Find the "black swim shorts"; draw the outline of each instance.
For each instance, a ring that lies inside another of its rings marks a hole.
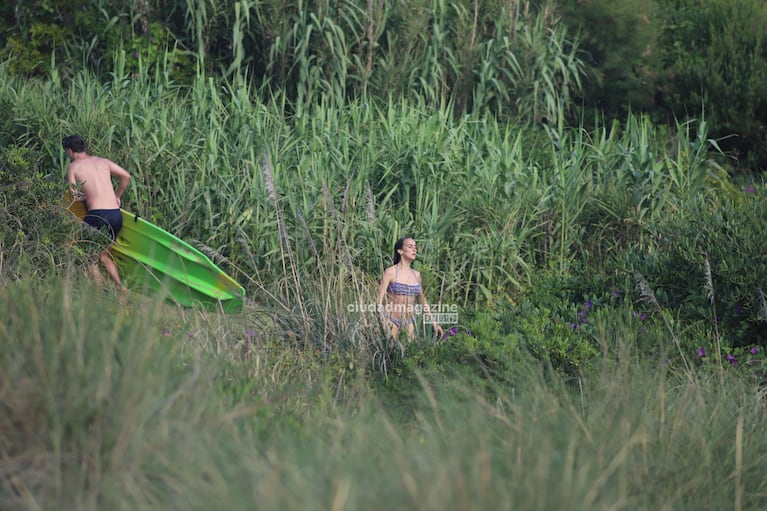
[[[95,209],[87,212],[83,220],[89,225],[99,230],[106,226],[109,228],[108,232],[113,242],[115,240],[122,227],[122,215],[120,209]]]

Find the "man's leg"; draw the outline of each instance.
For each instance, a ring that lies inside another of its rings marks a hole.
[[[99,288],[103,288],[104,284],[103,278],[98,266],[98,262],[94,262],[91,266],[88,267],[88,272],[91,278],[96,284]]]
[[[114,262],[108,249],[106,249],[99,254],[99,259],[105,268],[107,273],[110,277],[115,283],[119,291],[123,293],[127,291],[123,286],[120,279],[116,264]]]

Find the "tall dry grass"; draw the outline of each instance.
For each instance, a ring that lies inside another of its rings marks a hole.
[[[427,509],[668,509],[713,508],[760,509],[765,500],[765,390],[730,372],[722,381],[716,371],[700,371],[692,381],[669,365],[647,361],[632,341],[623,341],[620,326],[603,330],[608,350],[599,370],[574,385],[537,367],[519,367],[511,383],[479,389],[471,382],[423,366],[411,399],[394,405],[352,357],[341,362],[303,349],[290,349],[269,324],[241,322],[208,313],[169,314],[161,303],[137,300],[127,310],[109,297],[94,295],[72,280],[58,280],[45,287],[27,281],[0,289],[0,303],[6,313],[0,326],[4,347],[0,356],[0,499],[3,509],[207,509],[211,507],[277,509],[388,509],[392,507]]]

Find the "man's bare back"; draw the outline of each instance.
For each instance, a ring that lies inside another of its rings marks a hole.
[[[88,210],[101,209],[115,209],[120,207],[121,196],[127,187],[130,176],[126,170],[108,159],[89,155],[85,153],[75,153],[72,161],[67,169],[67,178],[71,192],[76,192],[78,187],[86,201]],[[119,178],[120,182],[116,191],[113,187],[112,176]]]
[[[78,190],[85,198],[88,210],[101,209],[114,209],[119,208],[122,194],[128,186],[130,175],[125,169],[108,159],[89,155],[83,151],[77,152],[67,149],[72,161],[67,168],[67,180],[71,191],[74,197]],[[112,176],[119,179],[118,189],[113,189]]]

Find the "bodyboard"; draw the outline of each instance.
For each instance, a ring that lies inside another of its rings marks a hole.
[[[183,306],[201,305],[209,309],[221,308],[224,312],[233,313],[241,311],[245,300],[245,290],[236,281],[217,266],[203,253],[186,242],[136,214],[121,209],[123,226],[110,250],[124,284],[127,288],[141,293],[162,294],[170,300]],[[81,220],[85,218],[86,210],[84,203],[72,200],[68,191],[65,198],[68,210]]]

